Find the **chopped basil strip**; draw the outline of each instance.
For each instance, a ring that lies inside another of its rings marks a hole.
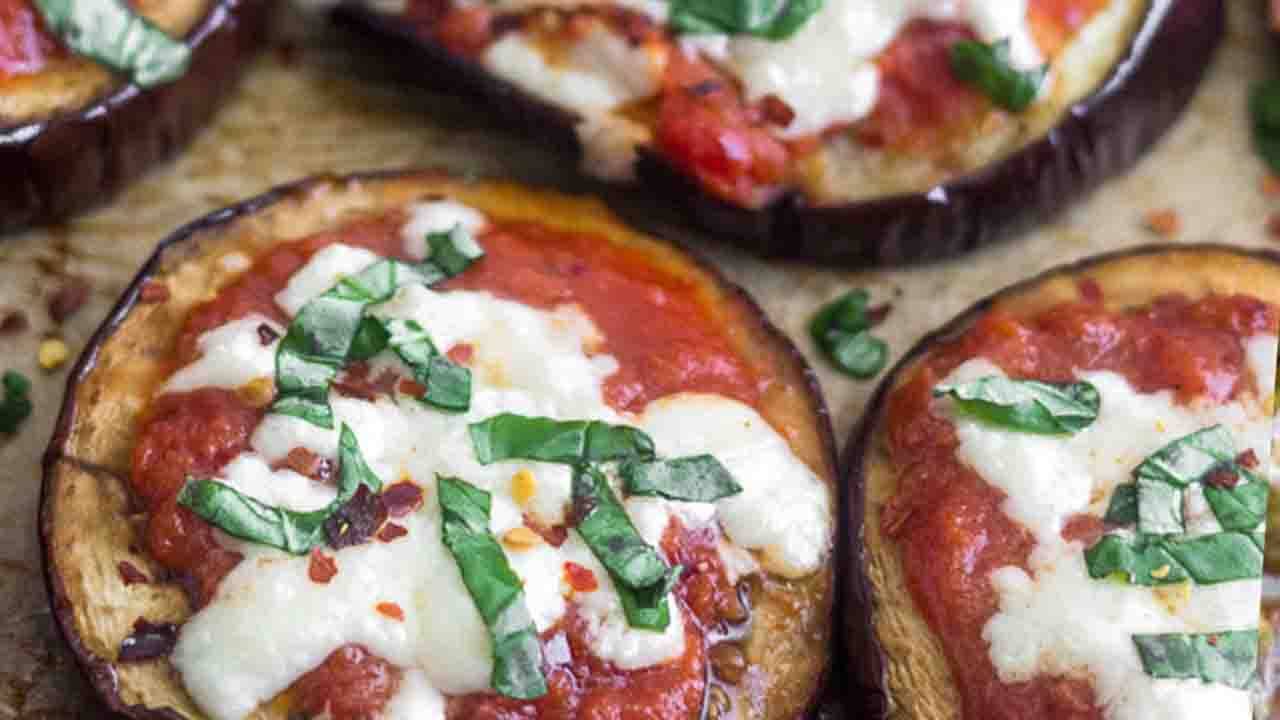
[[[542,654],[538,636],[525,600],[522,583],[511,567],[503,550],[490,531],[491,497],[489,493],[456,478],[437,476],[439,499],[442,516],[442,539],[458,566],[464,583],[491,635],[494,661],[490,682],[495,692],[508,697],[527,700],[541,697],[548,692],[542,670]]]
[[[389,344],[403,362],[411,368],[415,380],[427,389],[423,401],[442,409],[461,412],[469,409],[471,393],[471,374],[469,369],[455,364],[445,356],[440,354],[424,329],[415,321],[389,320],[384,323],[389,336]]]
[[[1021,112],[1030,106],[1037,97],[1048,70],[1047,65],[1034,70],[1024,71],[1014,67],[1011,60],[1009,39],[1003,39],[991,44],[967,40],[955,43],[950,49],[950,63],[953,74],[961,81],[979,90],[997,105],[1010,112]]]
[[[1127,483],[1117,486],[1114,490],[1108,509],[1104,517],[1104,522],[1115,525],[1126,525],[1136,523],[1138,519],[1138,489],[1136,483]]]
[[[658,631],[664,630],[670,621],[666,597],[678,576],[681,568],[670,568],[656,550],[647,544],[635,528],[602,472],[590,466],[579,465],[574,468],[572,488],[575,528],[588,547],[609,573],[620,596],[629,626]]]
[[[1249,104],[1254,144],[1262,158],[1273,173],[1280,173],[1280,79],[1271,79],[1255,85],[1251,93]]]
[[[337,497],[325,508],[304,512],[273,507],[241,493],[232,487],[213,480],[188,480],[179,494],[178,503],[213,525],[240,539],[274,547],[295,554],[305,554],[324,540],[323,527],[326,520],[348,502],[362,485],[374,492],[381,491],[381,482],[364,461],[355,434],[344,424],[340,431],[339,450],[340,465]]]
[[[874,337],[869,332],[871,325],[867,312],[868,293],[861,289],[855,289],[826,305],[815,316],[810,324],[810,333],[815,343],[835,366],[845,373],[858,379],[870,379],[882,370],[888,359],[888,346],[884,341]]]
[[[17,371],[9,370],[4,373],[2,378],[3,390],[3,402],[0,402],[0,432],[7,433],[15,433],[20,425],[31,413],[34,407],[29,397],[31,385],[30,380]]]
[[[1094,386],[1088,382],[1056,383],[1010,379],[998,376],[990,376],[959,385],[939,385],[932,390],[935,396],[951,395],[958,410],[987,423],[1017,431],[1038,434],[1071,434],[1086,428],[1096,419],[1101,403],[1100,395]]]
[[[472,233],[459,224],[448,233],[431,233],[427,235],[428,260],[439,268],[447,276],[451,277],[462,273],[474,262],[484,256],[484,251],[476,241]]]
[[[1269,487],[1265,480],[1241,469],[1240,483],[1230,488],[1219,487],[1213,484],[1205,484],[1203,489],[1205,497],[1219,522],[1225,530],[1251,532],[1258,529],[1266,518]]]
[[[1180,583],[1190,578],[1202,586],[1231,581],[1261,577],[1262,553],[1248,533],[1224,532],[1188,539],[1174,539],[1159,537],[1127,537],[1115,534],[1106,535],[1085,552],[1086,563],[1090,576],[1095,579],[1105,579],[1119,574],[1130,584],[1152,586]]]
[[[1234,443],[1229,431],[1223,425],[1215,425],[1176,439],[1145,459],[1134,471],[1134,477],[1139,480],[1148,479],[1161,481],[1177,487],[1184,487],[1194,482],[1201,482],[1212,472],[1231,462],[1235,456]]]
[[[1175,679],[1197,679],[1207,683],[1216,683],[1239,689],[1246,689],[1253,683],[1257,666],[1259,637],[1255,629],[1203,634],[1169,634],[1135,635],[1133,639],[1146,673],[1154,678]]]
[[[1142,535],[1178,535],[1186,532],[1183,514],[1183,489],[1155,480],[1141,478],[1136,482],[1137,490],[1137,530]]]
[[[191,52],[187,45],[170,37],[122,0],[36,0],[36,5],[47,27],[77,54],[88,57],[118,72],[128,75],[136,85],[146,88],[170,82],[182,76],[188,68]]]
[[[654,458],[654,448],[651,437],[636,428],[593,421],[560,421],[543,417],[533,417],[504,413],[470,425],[469,430],[478,461],[483,465],[515,459],[571,464]]]
[[[625,484],[626,492],[632,495],[657,496],[679,501],[700,502],[712,502],[742,492],[742,488],[716,458],[710,455],[699,455],[670,460],[629,461],[620,466],[619,473]]]
[[[790,37],[823,6],[823,0],[672,0],[669,17],[670,26],[677,34],[748,34],[776,41]]]

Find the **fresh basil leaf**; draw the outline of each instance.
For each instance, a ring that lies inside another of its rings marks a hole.
[[[867,307],[870,297],[866,290],[858,288],[849,291],[822,307],[810,322],[809,331],[815,343],[821,346],[825,343],[829,332],[836,330],[854,333],[871,328],[867,312]]]
[[[1115,525],[1127,525],[1136,523],[1138,519],[1138,488],[1136,483],[1126,483],[1117,486],[1114,491],[1104,518],[1104,522]]]
[[[572,486],[573,503],[576,519],[575,528],[592,551],[614,579],[632,589],[650,588],[661,582],[668,572],[667,562],[641,537],[610,487],[603,473],[590,466],[580,465],[575,467]]]
[[[515,459],[572,464],[635,459],[650,459],[654,457],[654,445],[649,435],[633,427],[607,424],[599,421],[559,421],[554,419],[503,413],[470,425],[469,430],[478,461],[483,465]]]
[[[162,30],[121,0],[36,0],[35,4],[48,28],[76,53],[90,58],[116,71],[128,75],[137,86],[147,88],[171,82],[182,76],[189,66],[191,51],[187,45],[170,37]]]
[[[1129,584],[1152,586],[1181,583],[1190,578],[1186,571],[1160,542],[1137,538],[1130,539],[1119,535],[1105,535],[1085,552],[1086,564],[1090,577],[1096,579],[1107,579],[1117,575],[1123,575]]]
[[[414,320],[386,320],[384,326],[389,337],[388,344],[411,370],[415,380],[426,388],[426,393],[422,400],[440,409],[457,412],[469,410],[471,394],[471,374],[469,369],[457,365],[439,353],[426,331]]]
[[[1133,472],[1134,477],[1140,480],[1145,478],[1164,482],[1177,487],[1184,487],[1194,482],[1201,482],[1211,473],[1233,460],[1236,454],[1233,440],[1228,430],[1223,425],[1215,425],[1176,439],[1146,458]]]
[[[358,326],[355,336],[352,341],[347,360],[354,362],[368,360],[386,349],[390,340],[390,333],[387,329],[385,323],[378,318],[365,315]]]
[[[990,376],[959,385],[939,385],[932,390],[935,396],[951,395],[957,409],[984,422],[1017,431],[1038,434],[1072,434],[1089,426],[1096,418],[1102,401],[1097,389],[1089,382],[1057,383],[1010,379],[999,376]]]
[[[822,6],[822,0],[672,0],[668,22],[676,34],[748,34],[776,41],[787,39],[808,21]]]
[[[1269,490],[1269,486],[1266,481],[1249,473],[1242,473],[1240,483],[1230,488],[1223,488],[1208,482],[1203,487],[1205,497],[1219,522],[1225,530],[1251,532],[1257,529],[1265,520]]]
[[[615,581],[614,586],[630,627],[659,631],[664,630],[670,623],[669,604],[664,600],[674,587],[683,571],[683,566],[677,565],[670,568],[661,582],[643,590],[635,590]]]
[[[2,381],[3,389],[3,401],[0,405],[0,432],[7,433],[15,433],[20,425],[31,414],[33,405],[29,397],[31,385],[30,380],[20,373],[13,370],[7,370],[3,375]]]
[[[526,602],[521,581],[512,569],[503,550],[489,529],[491,498],[489,493],[456,478],[437,476],[438,495],[442,516],[442,539],[458,566],[464,583],[476,607],[489,630],[493,646],[494,662],[490,681],[494,690],[504,696],[526,700],[542,697],[548,691],[542,669],[541,647]]]
[[[1256,84],[1252,89],[1249,102],[1254,144],[1262,158],[1273,172],[1280,173],[1280,80],[1272,79]]]
[[[1247,533],[1223,532],[1184,540],[1167,539],[1162,542],[1164,546],[1198,584],[1209,585],[1237,580],[1259,578],[1262,574],[1263,554],[1256,546]]]
[[[953,74],[961,81],[979,90],[997,105],[1011,112],[1022,112],[1034,102],[1047,75],[1047,65],[1035,70],[1025,71],[1015,68],[1011,61],[1009,39],[1004,39],[991,44],[967,40],[959,41],[952,46],[950,52],[950,63]]]
[[[1154,678],[1173,679],[1198,679],[1204,682],[1220,684],[1239,689],[1246,689],[1253,683],[1257,667],[1258,633],[1255,629],[1202,634],[1167,634],[1135,635],[1133,639],[1146,673]]]
[[[1144,535],[1177,535],[1185,532],[1185,525],[1183,515],[1183,493],[1182,489],[1157,480],[1142,478],[1136,481],[1137,489],[1137,531]]]
[[[845,373],[858,379],[868,379],[881,372],[888,359],[888,345],[883,341],[872,336],[869,331],[870,321],[867,315],[868,292],[855,288],[823,307],[810,322],[810,334],[815,343],[835,366]]]
[[[375,492],[381,491],[381,482],[368,466],[360,451],[356,437],[344,424],[340,430],[339,447],[340,470],[337,497],[323,509],[303,512],[270,506],[242,493],[228,485],[208,479],[189,480],[179,493],[178,504],[189,509],[198,516],[234,537],[280,549],[293,554],[305,554],[323,541],[323,528],[325,520],[351,500],[362,485]]]
[[[428,258],[431,263],[439,267],[444,274],[450,277],[460,274],[476,261],[484,256],[484,251],[476,241],[473,234],[460,224],[447,233],[432,233],[427,236],[427,245],[430,252]]]
[[[1231,581],[1261,577],[1262,553],[1247,533],[1224,532],[1187,539],[1174,539],[1155,536],[1131,538],[1113,534],[1105,536],[1085,552],[1087,569],[1093,579],[1105,579],[1121,573],[1130,584],[1152,586],[1180,583],[1189,578],[1202,585],[1210,585]]]
[[[678,501],[701,502],[712,502],[742,492],[742,488],[718,460],[713,455],[699,455],[668,460],[629,461],[620,466],[619,473],[625,484],[626,492],[631,495],[658,496]]]

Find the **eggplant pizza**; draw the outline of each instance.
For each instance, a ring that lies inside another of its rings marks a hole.
[[[803,360],[742,292],[678,250],[626,229],[597,203],[498,184],[461,182],[428,173],[305,181],[195,223],[164,243],[80,361],[49,453],[41,523],[50,591],[62,630],[105,702],[132,717],[243,718],[794,718],[812,706],[826,667],[833,609],[834,455],[828,419]]]
[[[59,219],[101,200],[187,141],[210,115],[264,35],[270,0],[22,0],[0,0],[0,230]]]
[[[1140,249],[1060,269],[992,297],[917,345],[882,385],[849,446],[848,515],[853,550],[846,632],[850,675],[868,717],[983,720],[1160,720],[1250,717],[1257,674],[1258,623],[1280,299],[1280,259],[1212,246]]]
[[[1192,93],[1223,31],[1223,4],[1198,0],[558,0],[348,0],[339,7],[339,19],[372,35],[416,75],[477,89],[503,110],[503,117],[563,146],[577,147],[586,172],[612,180],[634,176],[692,209],[697,222],[764,252],[853,263],[892,262],[939,257],[976,246],[1019,223],[1058,208],[1105,177],[1127,167],[1170,125]]]

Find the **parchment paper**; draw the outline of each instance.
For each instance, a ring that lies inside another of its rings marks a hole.
[[[35,363],[39,340],[57,335],[77,354],[155,243],[176,227],[211,210],[307,174],[408,166],[437,166],[459,171],[510,176],[578,191],[601,190],[577,178],[569,161],[503,129],[502,118],[489,116],[464,100],[431,94],[411,83],[411,71],[364,57],[314,9],[287,7],[280,14],[273,47],[259,58],[229,104],[182,158],[151,174],[108,207],[66,225],[0,238],[0,309],[23,308],[32,327],[24,333],[0,336],[0,370],[18,369],[33,379],[34,415],[14,438],[0,441],[0,719],[105,716],[92,699],[55,631],[43,588],[35,523],[40,480],[39,461],[60,405],[67,367],[45,373]],[[1266,197],[1260,189],[1265,171],[1250,147],[1246,106],[1247,88],[1272,66],[1260,5],[1250,0],[1231,0],[1229,36],[1195,102],[1180,124],[1132,174],[1109,185],[1051,225],[975,255],[928,267],[887,271],[837,272],[796,264],[768,264],[674,227],[677,215],[650,204],[634,189],[608,191],[610,199],[673,228],[666,235],[682,238],[717,262],[731,278],[747,287],[816,366],[841,439],[859,416],[875,383],[857,383],[835,373],[817,356],[803,329],[818,305],[855,285],[870,289],[874,302],[891,301],[893,310],[878,331],[898,354],[926,332],[990,292],[1060,263],[1104,251],[1161,239],[1143,227],[1143,216],[1152,209],[1175,208],[1183,223],[1174,241],[1217,241],[1249,246],[1280,246],[1265,229],[1270,214],[1280,211],[1280,197]],[[69,276],[87,277],[93,285],[89,302],[59,328],[52,323],[45,304]]]

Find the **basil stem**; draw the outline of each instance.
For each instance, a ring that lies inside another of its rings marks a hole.
[[[695,502],[712,502],[742,492],[742,488],[716,458],[710,454],[667,460],[629,461],[620,466],[619,472],[628,494],[646,496],[659,496],[673,500]]]
[[[1029,71],[1019,70],[1012,65],[1009,39],[1003,39],[991,44],[966,40],[955,43],[950,49],[950,63],[953,74],[961,81],[979,90],[998,106],[1012,112],[1022,112],[1034,102],[1047,75],[1048,65]]]
[[[887,343],[869,334],[871,323],[867,313],[868,292],[861,289],[855,289],[826,305],[815,316],[810,324],[810,334],[816,344],[838,369],[857,379],[869,379],[879,373],[887,362],[889,352]]]
[[[146,88],[170,82],[182,76],[189,66],[191,51],[185,43],[172,38],[121,0],[35,0],[35,4],[48,28],[76,53],[91,58],[115,71],[128,75],[136,85]]]
[[[503,550],[490,531],[491,495],[457,478],[437,476],[438,496],[442,514],[442,539],[458,566],[463,582],[489,631],[493,647],[493,667],[490,682],[495,692],[508,697],[526,700],[542,697],[548,692],[542,669],[542,654],[539,639],[525,600],[522,582],[512,569]]]
[[[340,430],[339,449],[340,468],[337,496],[325,508],[306,512],[278,508],[261,502],[217,481],[205,479],[189,479],[179,493],[178,504],[189,509],[207,522],[240,539],[277,548],[293,554],[305,554],[323,541],[324,521],[348,503],[362,484],[375,493],[381,490],[381,482],[364,461],[355,434],[344,424]]]
[[[1189,578],[1202,585],[1210,585],[1224,582],[1261,577],[1262,552],[1248,533],[1224,532],[1187,539],[1173,539],[1156,536],[1129,537],[1113,534],[1105,536],[1085,552],[1086,564],[1090,576],[1095,579],[1105,579],[1118,574],[1131,584],[1149,586],[1176,584]]]
[[[1134,471],[1134,478],[1157,480],[1178,487],[1184,487],[1194,482],[1201,482],[1211,473],[1232,461],[1235,456],[1234,443],[1229,431],[1223,425],[1214,425],[1174,440],[1145,459]]]
[[[29,397],[31,385],[30,380],[17,371],[10,370],[5,372],[1,381],[3,388],[3,401],[0,405],[0,432],[7,433],[15,433],[21,424],[31,413],[34,407]]]
[[[483,465],[515,459],[572,464],[654,458],[653,440],[639,429],[595,421],[559,421],[552,418],[523,416],[509,413],[503,413],[470,425],[469,431],[478,461]]]
[[[990,376],[959,385],[939,385],[932,390],[935,396],[949,395],[953,397],[957,410],[987,423],[1016,431],[1038,434],[1072,434],[1089,426],[1096,419],[1101,403],[1100,395],[1094,386],[1088,382],[1056,383],[1011,379],[998,376]]]
[[[670,25],[677,34],[749,34],[775,41],[787,39],[803,26],[823,5],[823,0],[673,0],[670,10]]]
[[[1198,679],[1207,683],[1216,683],[1239,689],[1245,689],[1251,686],[1255,678],[1259,637],[1255,629],[1202,634],[1165,634],[1135,635],[1133,639],[1146,673],[1154,678],[1175,679]]]
[[[1280,79],[1272,79],[1257,84],[1252,89],[1249,102],[1249,107],[1254,145],[1264,161],[1273,173],[1280,173]]]
[[[588,547],[609,573],[619,594],[629,626],[659,631],[664,630],[670,621],[666,597],[682,569],[670,568],[654,548],[650,547],[638,533],[602,473],[596,468],[586,465],[575,465],[572,486],[575,528]]]

